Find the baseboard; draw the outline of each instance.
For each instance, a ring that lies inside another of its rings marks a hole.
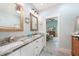
[[[59,48],[58,50],[63,53],[65,53],[69,55],[71,55],[71,50],[63,48]]]

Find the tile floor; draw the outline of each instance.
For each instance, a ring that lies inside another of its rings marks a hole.
[[[57,49],[59,49],[59,45],[58,40],[57,38],[54,38],[52,39],[48,41],[47,41],[46,45],[47,44],[45,48],[41,51],[40,56],[70,56],[70,55],[63,53],[62,52]]]

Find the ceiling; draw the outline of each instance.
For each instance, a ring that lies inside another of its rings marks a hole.
[[[32,5],[39,11],[43,11],[52,7],[55,7],[59,4],[57,3],[33,3]]]

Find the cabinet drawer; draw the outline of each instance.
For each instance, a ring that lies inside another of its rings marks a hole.
[[[34,45],[38,45],[37,46],[41,44],[42,44],[43,40],[42,36],[41,38],[40,38],[33,42],[37,43]]]

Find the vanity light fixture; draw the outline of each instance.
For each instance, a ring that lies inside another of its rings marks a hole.
[[[30,11],[34,13],[35,10],[33,9]]]
[[[27,17],[25,17],[25,23],[29,23],[29,18]]]
[[[35,14],[38,14],[38,12],[33,8],[31,11]]]

